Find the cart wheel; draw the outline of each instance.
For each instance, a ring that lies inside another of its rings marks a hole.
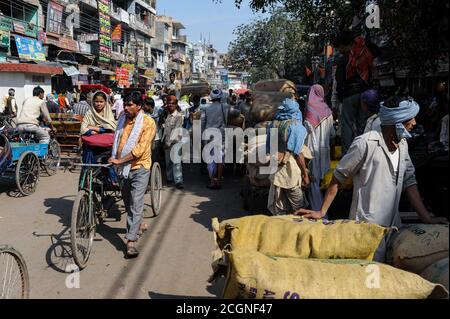
[[[49,176],[52,176],[56,174],[59,168],[61,159],[61,151],[59,143],[55,140],[51,140],[48,147],[48,152],[44,162],[44,168],[46,172]]]
[[[76,265],[82,270],[86,267],[90,254],[95,234],[95,221],[94,214],[92,211],[93,207],[90,203],[89,194],[85,191],[80,191],[77,196],[72,210],[71,227],[71,241],[72,255]]]
[[[251,205],[252,196],[251,195],[252,193],[250,180],[248,176],[245,176],[244,178],[242,191],[243,203],[243,207],[246,211],[250,211]]]
[[[16,184],[19,191],[23,196],[27,196],[33,194],[36,190],[39,179],[40,169],[40,163],[38,157],[32,152],[24,152],[20,157],[17,163],[15,176],[16,178]]]
[[[154,217],[158,216],[160,211],[162,196],[161,189],[162,191],[162,178],[161,167],[160,167],[159,163],[154,163],[153,167],[152,167],[150,183],[150,190],[151,202],[153,214]],[[148,217],[150,216],[145,216]]]

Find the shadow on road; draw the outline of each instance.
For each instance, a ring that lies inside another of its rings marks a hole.
[[[44,200],[44,206],[48,208],[45,213],[55,215],[61,219],[59,221],[65,229],[59,234],[41,235],[33,234],[36,236],[49,236],[51,239],[51,245],[47,252],[46,257],[47,264],[53,269],[59,272],[66,272],[66,265],[73,264],[71,244],[70,233],[72,210],[75,196],[67,196],[59,198],[49,198]],[[113,245],[119,252],[126,252],[126,245],[123,239],[120,235],[124,235],[127,231],[123,228],[114,228],[107,225],[108,219],[105,224],[98,225],[96,229],[97,235],[93,242],[105,239]],[[121,217],[121,212],[117,203],[115,203],[111,206],[108,218],[112,218],[116,221],[120,221]]]

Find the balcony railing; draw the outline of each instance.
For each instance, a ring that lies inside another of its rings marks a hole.
[[[23,34],[30,37],[37,38],[38,36],[38,26],[34,25],[32,29],[30,26],[29,22],[13,18],[2,16],[0,16],[0,30],[7,31],[13,31],[13,29],[16,33]],[[18,28],[22,28],[20,32],[18,32]]]
[[[187,36],[185,35],[181,36],[172,36],[172,42],[176,42],[187,43]]]

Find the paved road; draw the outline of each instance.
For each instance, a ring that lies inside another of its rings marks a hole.
[[[180,191],[169,188],[163,192],[163,207],[159,217],[147,221],[150,228],[139,243],[141,255],[138,259],[130,261],[124,259],[125,214],[119,222],[113,219],[99,227],[88,266],[80,273],[80,289],[67,289],[65,268],[72,264],[70,242],[70,217],[77,186],[78,175],[61,172],[53,177],[42,177],[37,192],[30,197],[17,198],[9,191],[11,187],[3,182],[0,185],[0,243],[10,244],[14,246],[23,254],[29,269],[31,285],[31,298],[204,298],[212,298],[222,295],[223,281],[211,286],[206,282],[211,272],[211,252],[213,248],[213,238],[209,221],[216,216],[220,220],[244,216],[239,195],[240,178],[229,177],[222,191],[212,191],[205,188],[206,178],[200,175],[196,166],[185,166],[186,190]],[[124,210],[120,202],[119,210]]]

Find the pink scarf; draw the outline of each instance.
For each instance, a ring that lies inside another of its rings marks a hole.
[[[316,84],[311,87],[308,98],[306,112],[306,120],[315,128],[320,125],[323,120],[331,115],[332,115],[332,111],[324,101],[324,88],[320,85]]]

